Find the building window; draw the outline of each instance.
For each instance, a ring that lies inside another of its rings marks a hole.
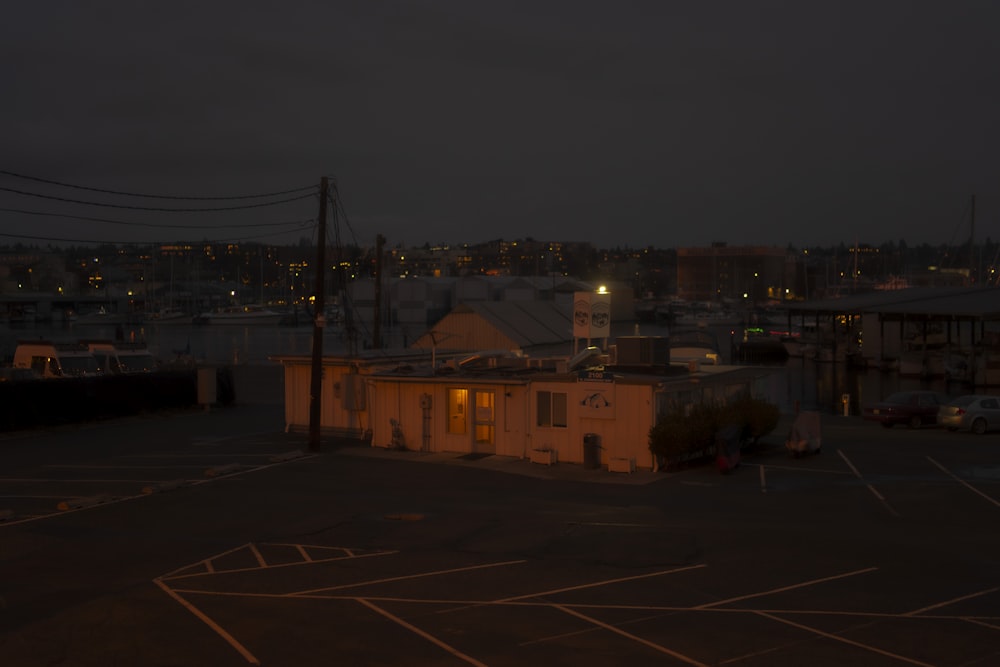
[[[536,425],[540,427],[552,427],[563,428],[567,427],[567,393],[563,392],[537,391]]]
[[[467,413],[468,389],[448,389],[448,433],[453,434],[463,434],[467,433]]]

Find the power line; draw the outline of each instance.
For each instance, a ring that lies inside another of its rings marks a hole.
[[[104,203],[46,195],[0,186],[0,190],[22,195],[57,201],[95,206],[124,209],[163,212],[207,212],[228,211],[272,206],[314,197],[315,195],[311,192],[307,194],[274,201],[234,206],[202,208],[181,208],[147,207],[131,205]]]
[[[271,197],[307,191],[316,191],[316,186],[312,185],[275,192],[232,196],[184,196],[137,193],[77,185],[26,175],[0,169],[0,174],[22,179],[70,188],[94,192],[142,198],[148,198],[174,200],[198,200],[202,201],[221,200],[240,200]]]
[[[193,225],[173,224],[145,223],[115,220],[93,217],[19,209],[4,208],[0,206],[0,212],[6,212],[49,217],[57,217],[76,220],[128,226],[159,228],[194,229],[216,229],[298,225],[311,224],[315,219],[269,223],[242,223],[223,225]]]
[[[109,245],[138,246],[154,246],[172,243],[177,241],[126,241],[83,239],[34,235],[13,234],[0,232],[0,238],[10,238],[37,241]],[[265,238],[286,235],[295,230],[285,230],[263,234],[225,238],[211,238],[192,241],[192,243],[208,243],[212,244],[250,241]]]

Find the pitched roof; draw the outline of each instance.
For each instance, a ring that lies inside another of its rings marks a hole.
[[[435,346],[443,350],[452,350],[523,349],[572,341],[572,325],[571,316],[565,306],[549,301],[486,301],[460,304],[413,343],[412,348],[430,348]]]

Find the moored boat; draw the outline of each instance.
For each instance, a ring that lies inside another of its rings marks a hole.
[[[245,304],[236,306],[230,306],[200,314],[191,320],[196,324],[236,324],[240,325],[259,324],[277,324],[284,314],[266,308],[259,304]]]

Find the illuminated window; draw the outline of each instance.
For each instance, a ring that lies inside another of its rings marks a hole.
[[[540,427],[548,427],[563,428],[567,427],[567,394],[563,392],[538,391],[537,396],[536,425]]]

